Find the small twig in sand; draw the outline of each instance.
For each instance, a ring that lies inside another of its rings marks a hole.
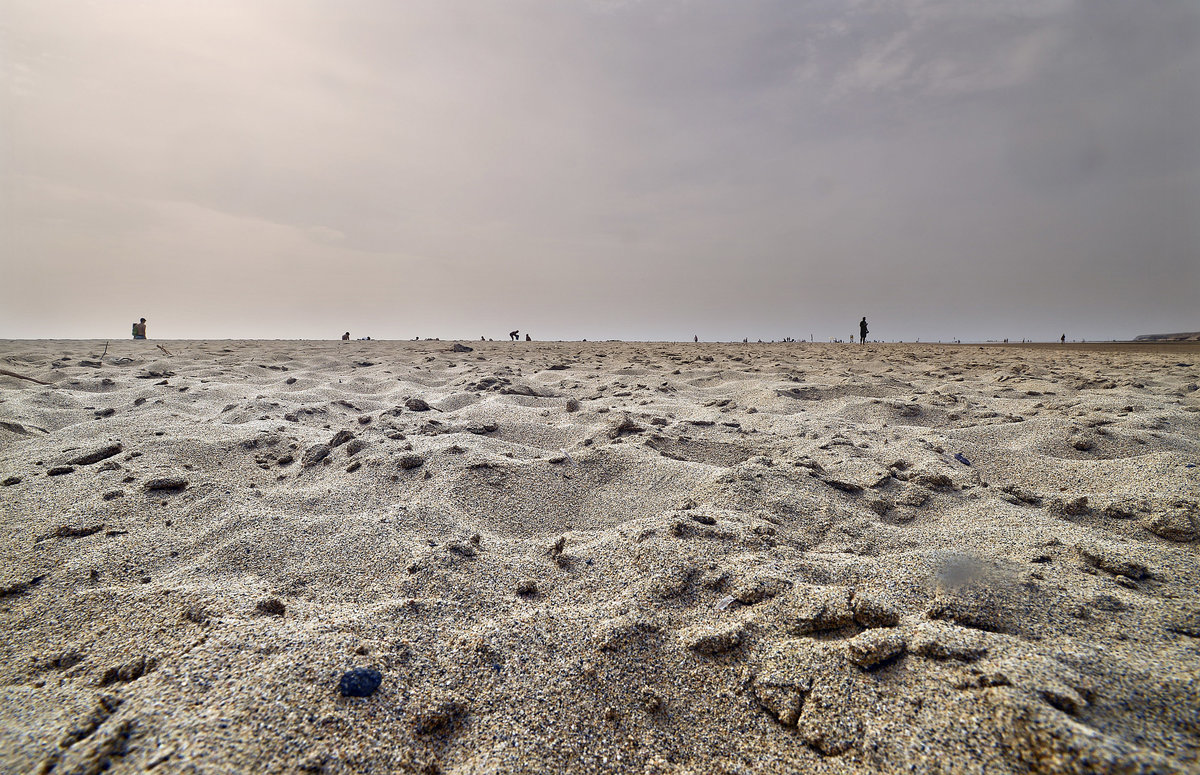
[[[173,357],[172,353],[167,350],[163,345],[159,344],[155,346],[159,349],[167,355]]]
[[[50,385],[51,383],[42,381],[31,377],[26,376],[4,369],[0,369],[0,374],[32,382],[43,385]]]
[[[101,356],[97,359],[102,361],[106,354],[107,354],[107,350],[109,346],[109,342],[105,342],[104,350],[101,355]]]
[[[565,461],[569,463],[571,469],[578,469],[578,464],[565,448],[559,448]],[[571,479],[572,475],[569,469],[563,471],[562,476],[565,479]]]

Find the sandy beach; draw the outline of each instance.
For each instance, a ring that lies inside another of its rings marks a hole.
[[[1200,344],[1046,345],[567,343],[453,342],[117,341],[0,341],[0,368],[49,384],[0,375],[0,771],[8,773],[366,773],[1200,772]]]

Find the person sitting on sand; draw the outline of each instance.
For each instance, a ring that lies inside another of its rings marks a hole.
[[[519,330],[515,330],[510,332],[509,336],[512,341],[519,341]]]
[[[341,337],[342,341],[349,341],[350,339],[350,334],[349,332],[345,332]]]
[[[859,334],[860,344],[865,344],[867,335],[869,332],[866,318],[864,317],[860,320],[859,327]]]
[[[147,326],[145,318],[141,318],[139,322],[132,325],[132,337],[136,340],[146,340],[146,334]]]
[[[525,336],[525,341],[530,342],[531,340],[532,342],[531,337],[527,332]]]

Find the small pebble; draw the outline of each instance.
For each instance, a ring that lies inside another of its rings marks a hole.
[[[369,668],[355,668],[344,673],[339,682],[339,690],[343,697],[367,697],[373,695],[382,683],[382,675],[379,671]]]

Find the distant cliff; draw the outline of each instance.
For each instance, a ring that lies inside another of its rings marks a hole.
[[[1191,332],[1187,333],[1149,334],[1137,336],[1134,341],[1200,341],[1200,332]]]

